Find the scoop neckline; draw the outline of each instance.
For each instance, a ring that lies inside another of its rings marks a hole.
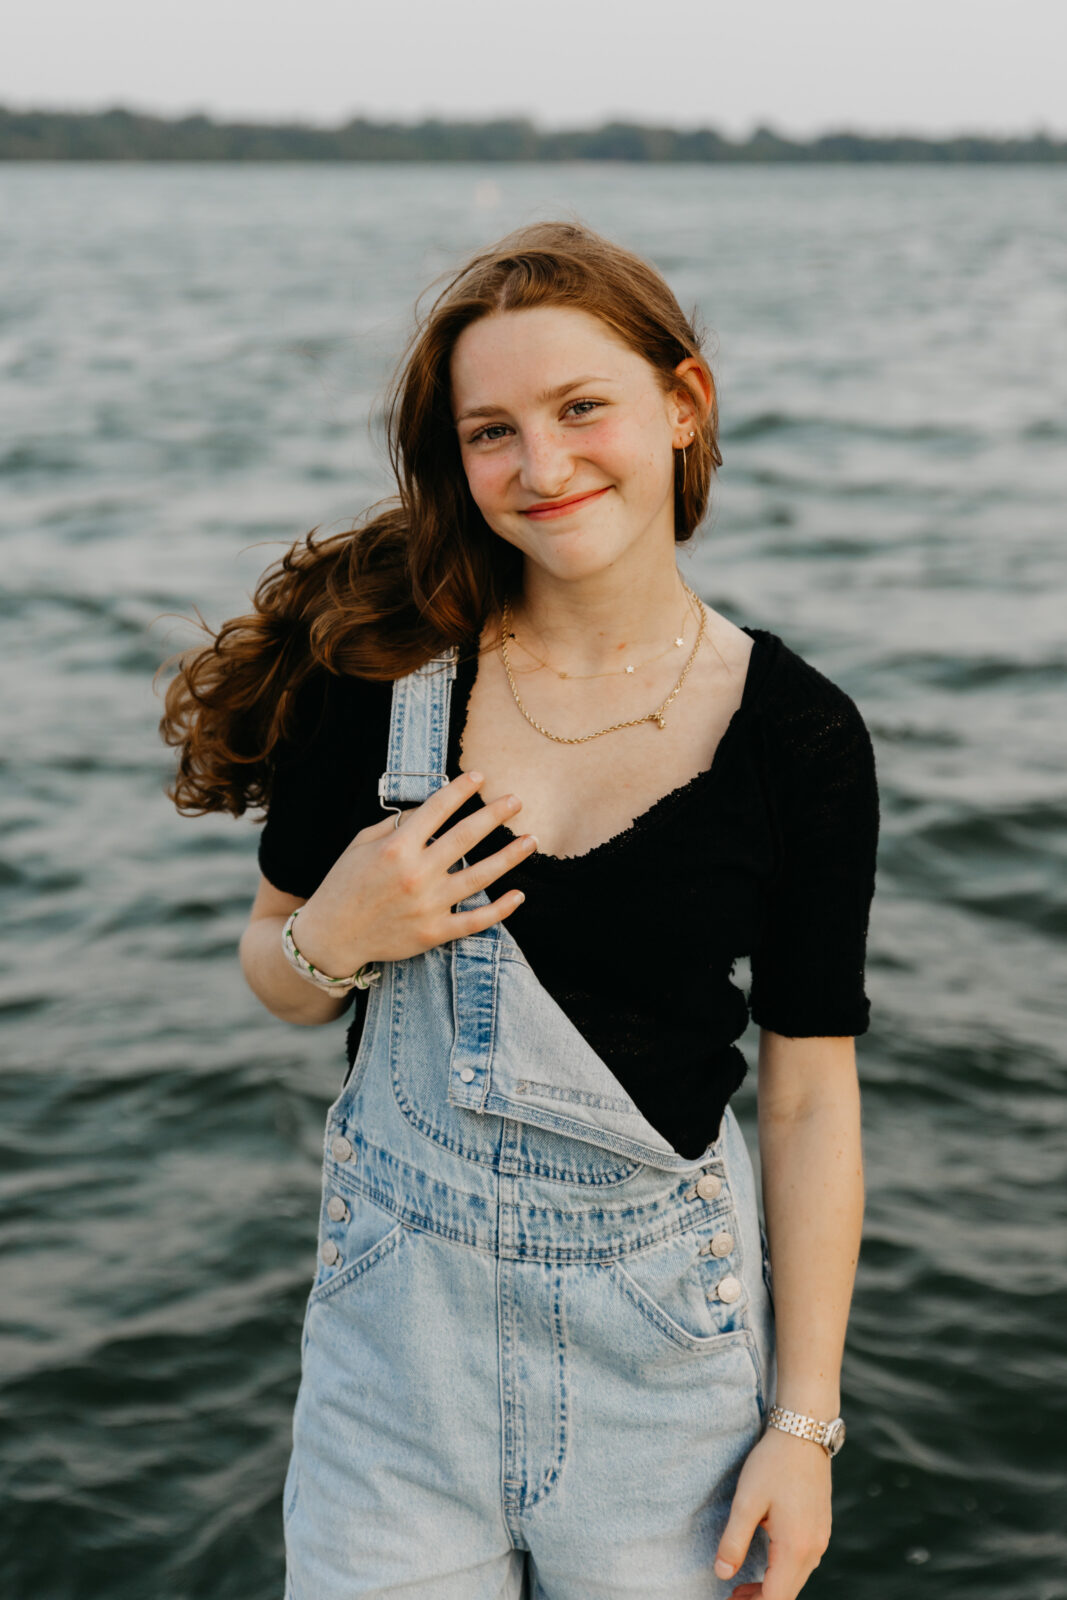
[[[778,637],[767,629],[742,626],[742,630],[753,639],[740,701],[718,742],[709,765],[653,802],[624,828],[580,854],[559,856],[536,850],[522,862],[518,872],[551,873],[582,867],[622,853],[661,825],[708,786],[721,766],[720,753],[735,732],[748,718],[761,681],[770,664]],[[457,719],[450,717],[449,740],[449,774],[459,771],[458,756],[462,741],[462,732]],[[498,837],[510,838],[519,837],[503,824],[487,837],[486,844]],[[465,726],[467,705],[477,670],[476,655],[474,671],[467,682],[462,714]],[[485,808],[479,793],[474,798],[478,806]]]

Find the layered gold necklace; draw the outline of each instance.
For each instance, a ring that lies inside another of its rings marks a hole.
[[[557,668],[533,651],[528,644],[521,643],[520,648],[540,666],[553,673],[562,680],[588,681],[609,676],[632,675],[638,670],[652,664],[672,651],[681,649],[685,642],[684,633],[688,617],[694,613],[699,604],[692,592],[687,589],[685,611],[679,632],[668,646],[651,657],[639,662],[626,662],[623,666],[610,669],[606,672],[587,674],[576,673]],[[518,643],[517,635],[512,629],[508,637]]]
[[[683,687],[704,637],[706,625],[706,613],[697,595],[683,579],[683,587],[699,612],[699,624],[694,645],[672,690],[655,709],[639,717],[614,723],[581,736],[563,736],[553,733],[537,721],[523,704],[515,680],[509,657],[508,639],[513,636],[511,629],[511,598],[505,600],[502,611],[500,650],[504,668],[515,703],[521,714],[534,729],[550,740],[564,744],[580,744],[611,732],[653,721],[661,730],[665,728],[665,713]],[[562,677],[576,677],[580,675],[557,673]],[[622,671],[631,672],[634,668],[628,664]],[[612,673],[587,675],[591,677],[617,674]]]

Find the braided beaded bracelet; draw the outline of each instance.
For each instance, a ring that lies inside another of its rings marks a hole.
[[[282,931],[282,943],[285,954],[291,965],[307,979],[325,991],[335,994],[345,994],[353,988],[366,989],[380,980],[381,972],[369,962],[365,963],[355,972],[348,977],[334,978],[323,973],[307,960],[296,946],[292,930],[296,918],[301,908],[297,908],[287,918]]]

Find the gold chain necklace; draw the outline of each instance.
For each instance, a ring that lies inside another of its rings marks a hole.
[[[682,648],[684,644],[684,634],[689,615],[693,612],[693,602],[687,592],[686,601],[686,611],[683,617],[680,633],[673,639],[671,644],[652,657],[635,664],[629,663],[604,673],[582,674],[570,672],[556,668],[539,656],[527,644],[520,644],[520,648],[542,667],[551,671],[562,680],[583,681],[618,675],[633,675],[635,671],[655,663],[673,650]],[[519,643],[513,630],[508,636]]]
[[[564,744],[580,744],[608,733],[654,721],[662,731],[665,727],[664,713],[678,695],[686,680],[704,636],[706,624],[706,613],[697,596],[683,579],[683,586],[700,608],[700,620],[696,640],[680,675],[669,695],[656,709],[640,717],[616,723],[584,735],[567,737],[553,733],[535,720],[523,704],[515,682],[508,654],[508,638],[511,616],[511,599],[506,599],[503,606],[500,647],[503,664],[516,705],[522,715],[534,729],[550,740]]]

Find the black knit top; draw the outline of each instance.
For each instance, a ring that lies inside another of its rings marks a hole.
[[[559,858],[536,853],[489,888],[491,899],[516,886],[527,896],[505,923],[542,983],[652,1123],[687,1158],[698,1156],[718,1131],[724,1107],[746,1073],[746,1061],[736,1043],[749,1021],[788,1037],[858,1035],[870,1026],[864,974],[869,911],[874,890],[879,809],[873,747],[861,713],[848,695],[767,629],[744,629],[754,641],[742,697],[707,770],[659,800],[626,830],[580,856]],[[392,685],[323,674],[306,684],[299,707],[301,737],[279,754],[259,850],[260,870],[277,889],[308,899],[357,831],[382,818],[376,786],[386,761]],[[476,648],[463,649],[453,691],[447,771],[456,777],[467,704],[477,669]],[[367,996],[353,990],[358,1001],[346,1041],[349,1068],[355,1059]],[[468,854],[476,861],[500,848],[510,835],[500,827]],[[750,996],[730,980],[737,957],[751,958]],[[456,818],[483,804],[476,796]]]

